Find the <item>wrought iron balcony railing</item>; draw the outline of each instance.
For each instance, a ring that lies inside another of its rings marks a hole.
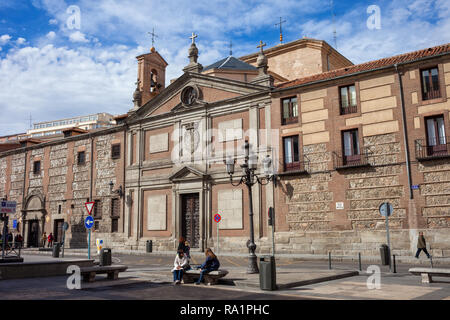
[[[368,161],[368,153],[366,148],[362,148],[363,152],[361,154],[346,156],[339,152],[334,152],[333,150],[333,160],[334,168],[337,170],[341,169],[357,167],[370,166],[370,164]]]
[[[440,158],[450,157],[450,136],[442,136],[438,138],[437,137],[433,144],[431,144],[425,139],[419,139],[415,140],[415,147],[416,159],[421,160],[433,159]]]

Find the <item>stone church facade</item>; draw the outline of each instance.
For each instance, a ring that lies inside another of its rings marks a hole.
[[[450,252],[450,118],[450,44],[443,45],[357,65],[353,64],[325,42],[306,38],[264,50],[261,42],[260,52],[237,59],[231,56],[204,68],[198,61],[198,52],[192,36],[188,65],[183,69],[184,74],[165,87],[165,70],[167,63],[155,49],[138,57],[138,78],[133,108],[118,119],[118,126],[88,134],[67,129],[64,139],[26,146],[0,154],[0,196],[18,202],[18,211],[13,218],[19,220],[18,232],[23,234],[26,246],[36,246],[43,231],[56,233],[60,239],[62,223],[69,222],[65,245],[76,248],[87,248],[87,235],[83,221],[86,216],[85,202],[94,200],[95,238],[104,239],[108,247],[130,250],[145,250],[146,240],[153,240],[153,251],[175,250],[179,236],[187,237],[194,251],[217,247],[217,225],[212,216],[219,212],[222,217],[219,227],[220,252],[247,252],[246,243],[249,236],[249,196],[245,185],[232,186],[224,162],[229,156],[237,160],[234,184],[239,181],[239,165],[243,160],[242,146],[247,139],[258,158],[258,174],[263,177],[262,160],[270,155],[277,180],[266,185],[257,184],[252,188],[256,253],[270,253],[272,244],[272,226],[268,225],[267,213],[270,206],[275,210],[274,240],[276,253],[325,254],[330,251],[339,255],[378,255],[379,245],[386,242],[385,221],[378,211],[379,204],[389,201],[395,209],[390,219],[392,252],[402,255],[411,255],[415,247],[419,230],[424,231],[434,256],[448,256]]]

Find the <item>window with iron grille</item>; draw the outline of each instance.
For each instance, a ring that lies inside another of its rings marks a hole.
[[[356,92],[355,85],[351,85],[347,86],[344,86],[339,88],[340,94],[340,114],[342,115],[346,114],[355,113],[357,112],[357,105]]]
[[[84,165],[85,163],[85,151],[80,151],[82,152],[78,152],[77,160],[77,164],[80,165]]]
[[[290,136],[292,137],[287,137],[283,138],[284,154],[284,167],[285,171],[300,170],[300,165],[299,142],[299,137],[297,136]]]
[[[99,230],[99,221],[94,221],[94,230],[97,231]]]
[[[94,206],[93,211],[94,209],[94,219],[101,219],[102,217],[102,209],[100,200],[94,200]]]
[[[119,217],[120,215],[119,204],[119,200],[118,198],[115,198],[111,199],[111,217]]]
[[[41,161],[34,161],[33,166],[33,173],[36,174],[40,174],[41,168]]]
[[[440,92],[439,79],[438,69],[439,68],[435,67],[434,68],[426,69],[421,70],[422,94],[422,99],[425,100],[433,99],[442,97],[441,96]]]
[[[435,116],[425,118],[426,127],[427,147],[427,156],[442,155],[448,155],[449,148],[447,141],[448,137],[446,137],[445,126],[445,121],[443,115]]]
[[[112,145],[112,150],[111,155],[112,159],[116,159],[120,158],[120,144],[116,144]]]
[[[282,125],[296,123],[298,122],[298,110],[297,99],[296,97],[292,97],[290,98],[286,98],[281,100],[282,108]]]
[[[350,165],[354,164],[359,163],[361,159],[359,143],[358,129],[354,129],[342,132],[343,148],[343,165]]]
[[[118,232],[119,223],[119,219],[117,218],[113,218],[111,222],[111,232]]]

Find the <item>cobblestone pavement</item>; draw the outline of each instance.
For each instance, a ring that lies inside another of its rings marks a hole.
[[[388,266],[379,266],[381,270],[380,289],[369,289],[366,284],[369,276],[366,272],[367,264],[362,265],[362,271],[359,276],[277,291],[265,291],[249,288],[242,289],[227,285],[205,286],[185,285],[173,286],[170,272],[174,258],[165,256],[139,256],[116,254],[113,258],[113,263],[127,264],[129,268],[126,273],[121,273],[120,279],[115,281],[106,281],[100,274],[96,283],[83,285],[83,290],[68,290],[66,286],[67,277],[57,277],[9,280],[0,280],[0,296],[5,299],[163,299],[176,300],[180,299],[195,300],[224,300],[231,299],[236,300],[243,299],[248,300],[267,299],[271,300],[282,299],[329,299],[348,300],[357,299],[370,300],[374,299],[391,300],[399,299],[406,300],[416,299],[423,300],[450,300],[450,278],[434,278],[436,282],[429,284],[422,284],[420,276],[414,276],[408,273],[409,265],[401,265],[397,266],[398,273],[390,273]],[[314,268],[328,270],[328,261],[289,261],[277,260],[277,270],[290,269]],[[248,260],[244,257],[222,257],[220,261],[223,268],[231,270],[245,270]],[[338,270],[358,270],[358,265],[354,263],[335,263],[331,267]],[[198,264],[202,262],[194,257],[192,264]],[[38,258],[34,255],[32,259]]]

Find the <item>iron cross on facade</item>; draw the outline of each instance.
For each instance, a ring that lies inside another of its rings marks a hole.
[[[199,36],[197,35],[193,32],[191,36],[192,37],[188,37],[192,40],[192,44],[195,44],[195,38],[196,38]]]
[[[263,47],[267,46],[266,45],[261,39],[260,41],[260,45],[257,46],[257,48],[260,48],[261,52],[262,54],[263,52]]]
[[[280,17],[280,22],[275,24],[275,26],[279,25],[280,27],[280,42],[281,44],[283,40],[282,31],[282,24],[286,22],[286,20],[282,20],[282,17]]]
[[[155,37],[159,37],[154,33],[154,29],[153,27],[152,32],[148,32],[148,34],[152,36],[152,47],[154,47],[154,43]]]

